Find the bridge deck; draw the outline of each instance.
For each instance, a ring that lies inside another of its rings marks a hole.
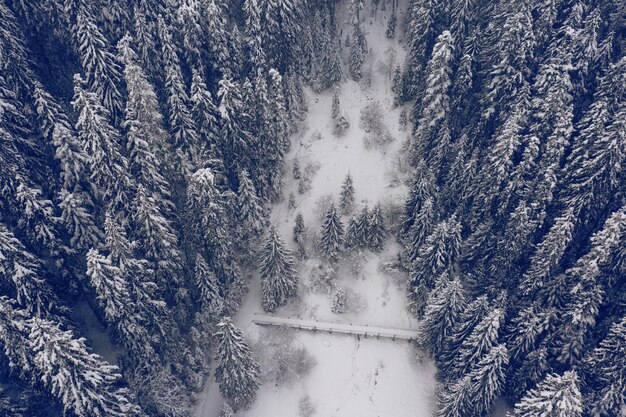
[[[414,330],[406,329],[389,328],[364,325],[358,325],[339,323],[321,322],[314,320],[308,320],[289,318],[284,318],[261,314],[256,314],[252,322],[258,325],[267,326],[287,327],[311,331],[359,335],[366,337],[387,338],[394,340],[399,339],[413,341],[418,340],[418,331]]]

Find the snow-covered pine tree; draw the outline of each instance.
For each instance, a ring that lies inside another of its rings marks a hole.
[[[427,197],[422,203],[418,213],[415,217],[413,224],[407,234],[407,240],[408,244],[407,257],[407,262],[414,262],[417,258],[422,245],[433,230],[434,224],[436,219],[435,216],[436,214],[433,200],[431,197]]]
[[[191,109],[197,129],[203,160],[208,160],[214,165],[221,165],[221,161],[217,160],[221,158],[221,150],[219,146],[219,134],[218,111],[212,96],[199,70],[193,70],[190,94]],[[221,171],[223,171],[223,167],[215,166]]]
[[[605,416],[619,415],[620,411],[623,407],[626,388],[626,318],[622,318],[612,325],[607,335],[594,350],[590,352],[584,360],[582,367],[585,372],[588,383],[583,402],[586,411],[592,415]]]
[[[258,0],[245,0],[242,8],[246,21],[244,36],[244,54],[247,58],[248,74],[256,74],[258,70],[263,68],[266,63],[265,53],[262,47],[261,20],[261,8]]]
[[[384,217],[382,208],[380,204],[376,204],[373,209],[370,216],[369,225],[369,234],[368,245],[369,249],[375,252],[379,252],[383,250],[383,248],[386,236],[386,230],[384,222]]]
[[[0,249],[2,256],[0,260],[0,281],[7,294],[14,298],[27,312],[37,315],[44,315],[48,312],[54,310],[58,301],[48,283],[42,278],[41,261],[35,257],[13,233],[5,224],[0,223]]]
[[[83,338],[75,338],[71,331],[61,329],[59,324],[43,319],[33,318],[27,321],[28,335],[28,342],[38,379],[57,397],[62,401],[65,410],[80,417],[97,416],[144,416],[143,410],[131,402],[130,394],[127,389],[119,387],[121,376],[117,367],[109,364],[87,347]]]
[[[345,244],[347,248],[358,248],[361,246],[359,236],[359,221],[355,215],[352,215],[348,223],[345,240]]]
[[[157,202],[155,197],[141,184],[137,186],[131,218],[134,228],[135,235],[138,239],[143,255],[155,265],[160,284],[168,287],[171,283],[180,281],[180,276],[182,265],[182,254],[178,247],[178,235],[172,224],[166,216],[165,210],[159,205],[163,202]]]
[[[464,375],[476,364],[497,344],[499,335],[500,328],[504,319],[504,311],[499,308],[495,308],[490,312],[475,326],[473,330],[461,344],[458,351],[458,355],[454,361],[456,370],[455,374],[459,376]]]
[[[396,35],[397,17],[397,13],[395,3],[395,1],[392,6],[392,13],[390,17],[389,18],[386,31],[386,35],[388,39],[394,39]]]
[[[66,228],[70,235],[70,246],[79,249],[84,249],[97,245],[101,237],[101,231],[95,223],[94,216],[88,209],[92,209],[92,201],[88,194],[84,192],[71,193],[63,189],[59,195],[59,206],[62,211],[61,218]]]
[[[199,139],[189,106],[189,99],[182,74],[179,58],[169,25],[159,15],[158,24],[158,30],[161,46],[161,53],[164,64],[164,85],[167,92],[167,102],[169,126],[174,145],[182,164],[180,168],[183,174],[187,174],[195,165],[196,152],[198,148]]]
[[[343,214],[347,215],[351,213],[353,208],[355,196],[354,195],[355,192],[351,175],[347,173],[341,188],[340,197],[340,208]]]
[[[247,407],[254,401],[259,384],[260,365],[253,360],[251,351],[244,339],[242,331],[234,325],[229,317],[225,317],[217,324],[218,330],[215,335],[218,344],[217,348],[215,377],[222,393],[234,410],[238,410]]]
[[[229,168],[229,178],[231,182],[241,170],[251,168],[250,159],[252,156],[252,149],[255,145],[256,141],[247,129],[250,115],[247,112],[243,100],[242,89],[239,83],[234,82],[232,78],[227,76],[219,81],[219,89],[217,95],[219,101],[218,110],[220,114],[222,143],[220,147],[222,150],[225,165]]]
[[[334,121],[335,120],[339,117],[341,109],[340,110],[339,90],[340,89],[336,88],[333,94],[332,102],[331,107],[331,117]]]
[[[410,276],[410,285],[412,289],[422,282],[428,288],[432,289],[434,286],[433,278],[438,276],[452,268],[458,257],[460,249],[461,237],[460,224],[453,215],[452,217],[447,220],[441,222],[434,227],[433,231],[428,237],[420,248],[418,254],[412,266]],[[419,300],[413,298],[413,302],[419,303]]]
[[[306,229],[303,218],[302,214],[299,212],[296,216],[293,231],[293,239],[296,244],[298,248],[298,255],[301,260],[306,258],[304,235]]]
[[[326,213],[322,226],[321,237],[319,248],[323,255],[331,261],[336,261],[344,248],[344,228],[333,202]]]
[[[365,37],[360,26],[359,20],[354,20],[352,32],[352,39],[350,45],[350,50],[348,64],[349,71],[351,78],[355,81],[359,81],[362,77],[362,66],[365,59],[366,47],[364,43]]]
[[[463,417],[469,415],[484,415],[492,406],[497,396],[502,392],[505,380],[505,371],[508,364],[508,355],[504,345],[497,345],[488,352],[483,358],[470,372],[453,384],[446,387],[439,396],[439,409],[437,417]]]
[[[558,340],[558,362],[569,364],[578,363],[582,354],[591,329],[595,325],[605,298],[606,289],[610,287],[601,280],[602,269],[623,244],[623,237],[626,232],[626,204],[608,217],[601,230],[594,234],[591,238],[591,246],[588,252],[577,260],[574,265],[566,270],[564,280],[569,290],[562,311],[563,315],[561,324],[557,330]]]
[[[563,375],[551,374],[538,384],[536,388],[529,391],[526,394],[515,406],[512,417],[531,417],[540,416],[563,417],[581,417],[583,409],[581,395],[579,389],[579,379],[576,371],[567,371]]]
[[[81,144],[88,157],[87,163],[90,181],[93,187],[93,192],[106,203],[119,208],[128,207],[130,198],[129,193],[133,182],[128,172],[128,161],[119,148],[121,142],[118,131],[109,123],[109,113],[100,103],[95,93],[85,90],[83,86],[85,82],[77,73],[74,77],[74,98],[72,103],[78,116],[76,127]]]
[[[465,295],[459,279],[451,279],[445,273],[438,278],[438,282],[436,287],[431,294],[426,307],[423,321],[422,321],[420,330],[424,345],[437,358],[443,350],[453,328],[458,325],[462,312],[465,307]]]
[[[367,247],[370,239],[370,219],[371,217],[369,208],[366,204],[362,209],[357,219],[357,222],[355,226],[356,236],[355,244],[353,244],[353,247],[359,247],[363,248]]]
[[[210,315],[215,316],[221,314],[224,308],[224,304],[222,296],[219,291],[219,285],[215,273],[211,271],[205,259],[199,254],[197,253],[195,263],[195,275],[196,285],[199,290],[200,299],[202,310]]]
[[[486,296],[482,295],[466,305],[461,314],[459,322],[451,331],[446,341],[445,346],[440,357],[439,369],[446,376],[451,376],[457,365],[456,359],[460,349],[464,342],[489,312],[490,305]]]
[[[251,235],[257,235],[261,233],[265,224],[263,204],[256,191],[247,171],[243,169],[239,176],[239,186],[237,194],[238,217],[243,224],[246,236],[249,231]]]
[[[449,134],[449,122],[450,104],[449,91],[451,84],[451,64],[453,56],[453,39],[449,31],[444,31],[438,38],[427,66],[427,76],[423,99],[417,101],[413,110],[413,116],[416,121],[414,131],[415,141],[411,152],[413,164],[423,157],[431,166],[439,167],[448,158],[449,146],[444,140]]]
[[[229,224],[225,209],[224,199],[218,190],[215,183],[215,176],[209,168],[203,168],[198,170],[190,177],[187,192],[187,208],[186,212],[187,220],[186,224],[187,238],[196,246],[197,250],[203,250],[207,260],[221,283],[225,285],[233,284],[239,280],[239,272],[234,262],[232,250],[232,240],[228,238]]]
[[[231,406],[226,403],[221,407],[219,417],[235,417],[234,411],[233,410]]]
[[[80,7],[75,24],[72,30],[78,50],[82,67],[86,77],[86,81],[89,90],[96,94],[100,102],[107,110],[107,115],[111,117],[113,121],[119,120],[123,108],[122,97],[119,88],[121,78],[121,71],[113,53],[109,50],[110,45],[94,21],[86,7]]]
[[[297,277],[295,267],[295,261],[290,251],[286,249],[284,243],[274,228],[271,228],[267,239],[263,249],[260,254],[261,259],[260,266],[262,293],[262,303],[264,310],[272,312],[278,307],[285,305],[290,297],[294,295],[297,289]]]
[[[300,180],[302,175],[301,171],[300,162],[298,158],[295,158],[293,164],[292,172],[294,179],[299,180]]]
[[[126,130],[130,172],[136,180],[149,190],[164,209],[172,209],[170,186],[164,174],[169,171],[165,159],[168,151],[167,142],[168,136],[163,126],[163,120],[155,90],[141,66],[137,55],[132,47],[133,38],[126,34],[118,44],[119,58],[124,67],[123,71],[127,92],[127,99],[122,127]]]

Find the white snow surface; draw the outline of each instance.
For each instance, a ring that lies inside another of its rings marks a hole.
[[[388,40],[384,34],[391,6],[387,3],[387,11],[378,11],[376,18],[370,17],[369,3],[362,12],[362,27],[366,34],[373,64],[372,86],[364,87],[350,80],[341,83],[340,101],[342,114],[350,121],[350,127],[342,138],[334,138],[331,111],[332,90],[317,95],[309,91],[309,110],[306,121],[293,138],[284,178],[284,201],[273,207],[271,222],[279,231],[284,241],[293,249],[292,231],[296,214],[302,212],[308,232],[317,234],[320,228],[318,201],[329,193],[337,205],[343,177],[349,172],[354,180],[357,213],[366,202],[370,207],[379,202],[402,204],[408,190],[402,181],[393,181],[389,174],[398,168],[398,156],[407,134],[398,129],[399,109],[392,109],[391,79],[377,70],[377,62],[383,60],[389,47],[394,47],[398,55],[395,62],[402,63],[404,52],[397,40]],[[295,331],[295,345],[304,347],[317,361],[309,374],[289,384],[278,385],[271,381],[263,381],[255,402],[248,410],[240,410],[237,415],[243,417],[299,416],[299,401],[308,395],[315,408],[315,417],[430,417],[434,409],[435,395],[435,366],[412,344],[404,340],[387,340],[346,335]],[[335,280],[337,285],[358,294],[360,308],[340,315],[331,312],[332,298],[327,294],[321,294],[308,290],[310,272],[323,262],[314,254],[298,266],[300,281],[299,295],[286,306],[276,311],[276,316],[333,322],[416,330],[417,322],[407,310],[404,281],[379,271],[380,262],[394,258],[399,249],[392,236],[387,238],[384,253],[377,254],[366,251],[362,254],[363,268],[356,276],[343,267]],[[385,148],[366,149],[363,140],[366,134],[359,125],[360,111],[374,100],[380,100],[384,114],[384,121],[395,140]],[[244,332],[252,347],[268,331],[252,322],[256,313],[262,312],[258,273],[249,284],[249,292],[234,321]],[[211,373],[198,404],[195,417],[217,417],[222,403],[218,388]],[[320,166],[306,195],[298,195],[298,183],[292,176],[292,165],[295,158],[299,159],[303,171],[309,162]],[[296,194],[297,209],[288,209],[289,192]],[[405,4],[401,0],[398,22],[404,19]],[[350,32],[349,25],[344,25],[343,37]],[[342,221],[347,228],[348,217],[342,216]],[[346,9],[348,4],[342,3],[337,9]],[[345,16],[339,15],[339,22],[346,21]]]

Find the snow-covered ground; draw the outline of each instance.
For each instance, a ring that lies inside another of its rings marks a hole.
[[[395,63],[402,62],[404,52],[396,40],[386,39],[385,32],[391,6],[387,4],[387,11],[378,11],[376,18],[371,17],[368,8],[362,11],[362,28],[366,32],[372,69],[372,86],[364,87],[350,80],[342,83],[340,97],[341,109],[351,126],[341,139],[332,135],[334,122],[331,117],[332,91],[321,94],[309,93],[309,114],[302,127],[292,140],[292,150],[287,156],[284,192],[285,200],[273,208],[271,220],[293,250],[292,231],[296,214],[301,211],[309,233],[318,233],[320,226],[320,203],[328,194],[338,204],[341,185],[346,174],[350,173],[355,184],[357,213],[364,204],[402,204],[408,190],[392,173],[398,171],[398,156],[406,134],[399,130],[398,122],[400,110],[391,108],[391,80],[388,73],[384,75],[380,63],[388,61],[391,48],[396,52]],[[244,417],[299,416],[299,401],[308,395],[318,417],[429,417],[433,408],[435,384],[434,367],[414,346],[406,341],[380,340],[344,335],[295,331],[295,344],[303,347],[314,357],[316,364],[307,375],[289,384],[281,385],[265,380],[252,407],[237,414]],[[345,266],[340,269],[336,281],[336,286],[348,288],[360,307],[341,316],[331,312],[331,296],[309,290],[311,272],[323,262],[314,255],[299,265],[300,287],[299,296],[277,312],[276,316],[408,329],[415,329],[418,322],[407,312],[404,282],[379,270],[380,264],[396,255],[399,248],[390,236],[382,254],[366,251],[358,257],[361,269],[355,273]],[[385,148],[367,149],[364,143],[365,132],[359,125],[360,111],[375,100],[379,100],[384,114],[383,120],[395,140]],[[258,275],[250,284],[250,290],[235,320],[243,330],[253,346],[261,338],[267,337],[267,330],[252,323],[255,313],[262,312]],[[197,409],[196,417],[216,417],[222,402],[212,374]],[[308,164],[319,166],[311,182],[311,190],[303,195],[298,195],[298,183],[292,176],[292,164],[297,157],[303,171]],[[292,191],[296,197],[297,209],[288,208],[288,196]],[[343,33],[349,33],[349,26],[345,24]],[[348,219],[343,216],[342,221],[346,227]],[[398,20],[404,19],[400,12]]]

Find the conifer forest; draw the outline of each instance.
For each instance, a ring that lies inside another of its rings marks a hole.
[[[0,417],[626,417],[626,0],[0,0]]]

